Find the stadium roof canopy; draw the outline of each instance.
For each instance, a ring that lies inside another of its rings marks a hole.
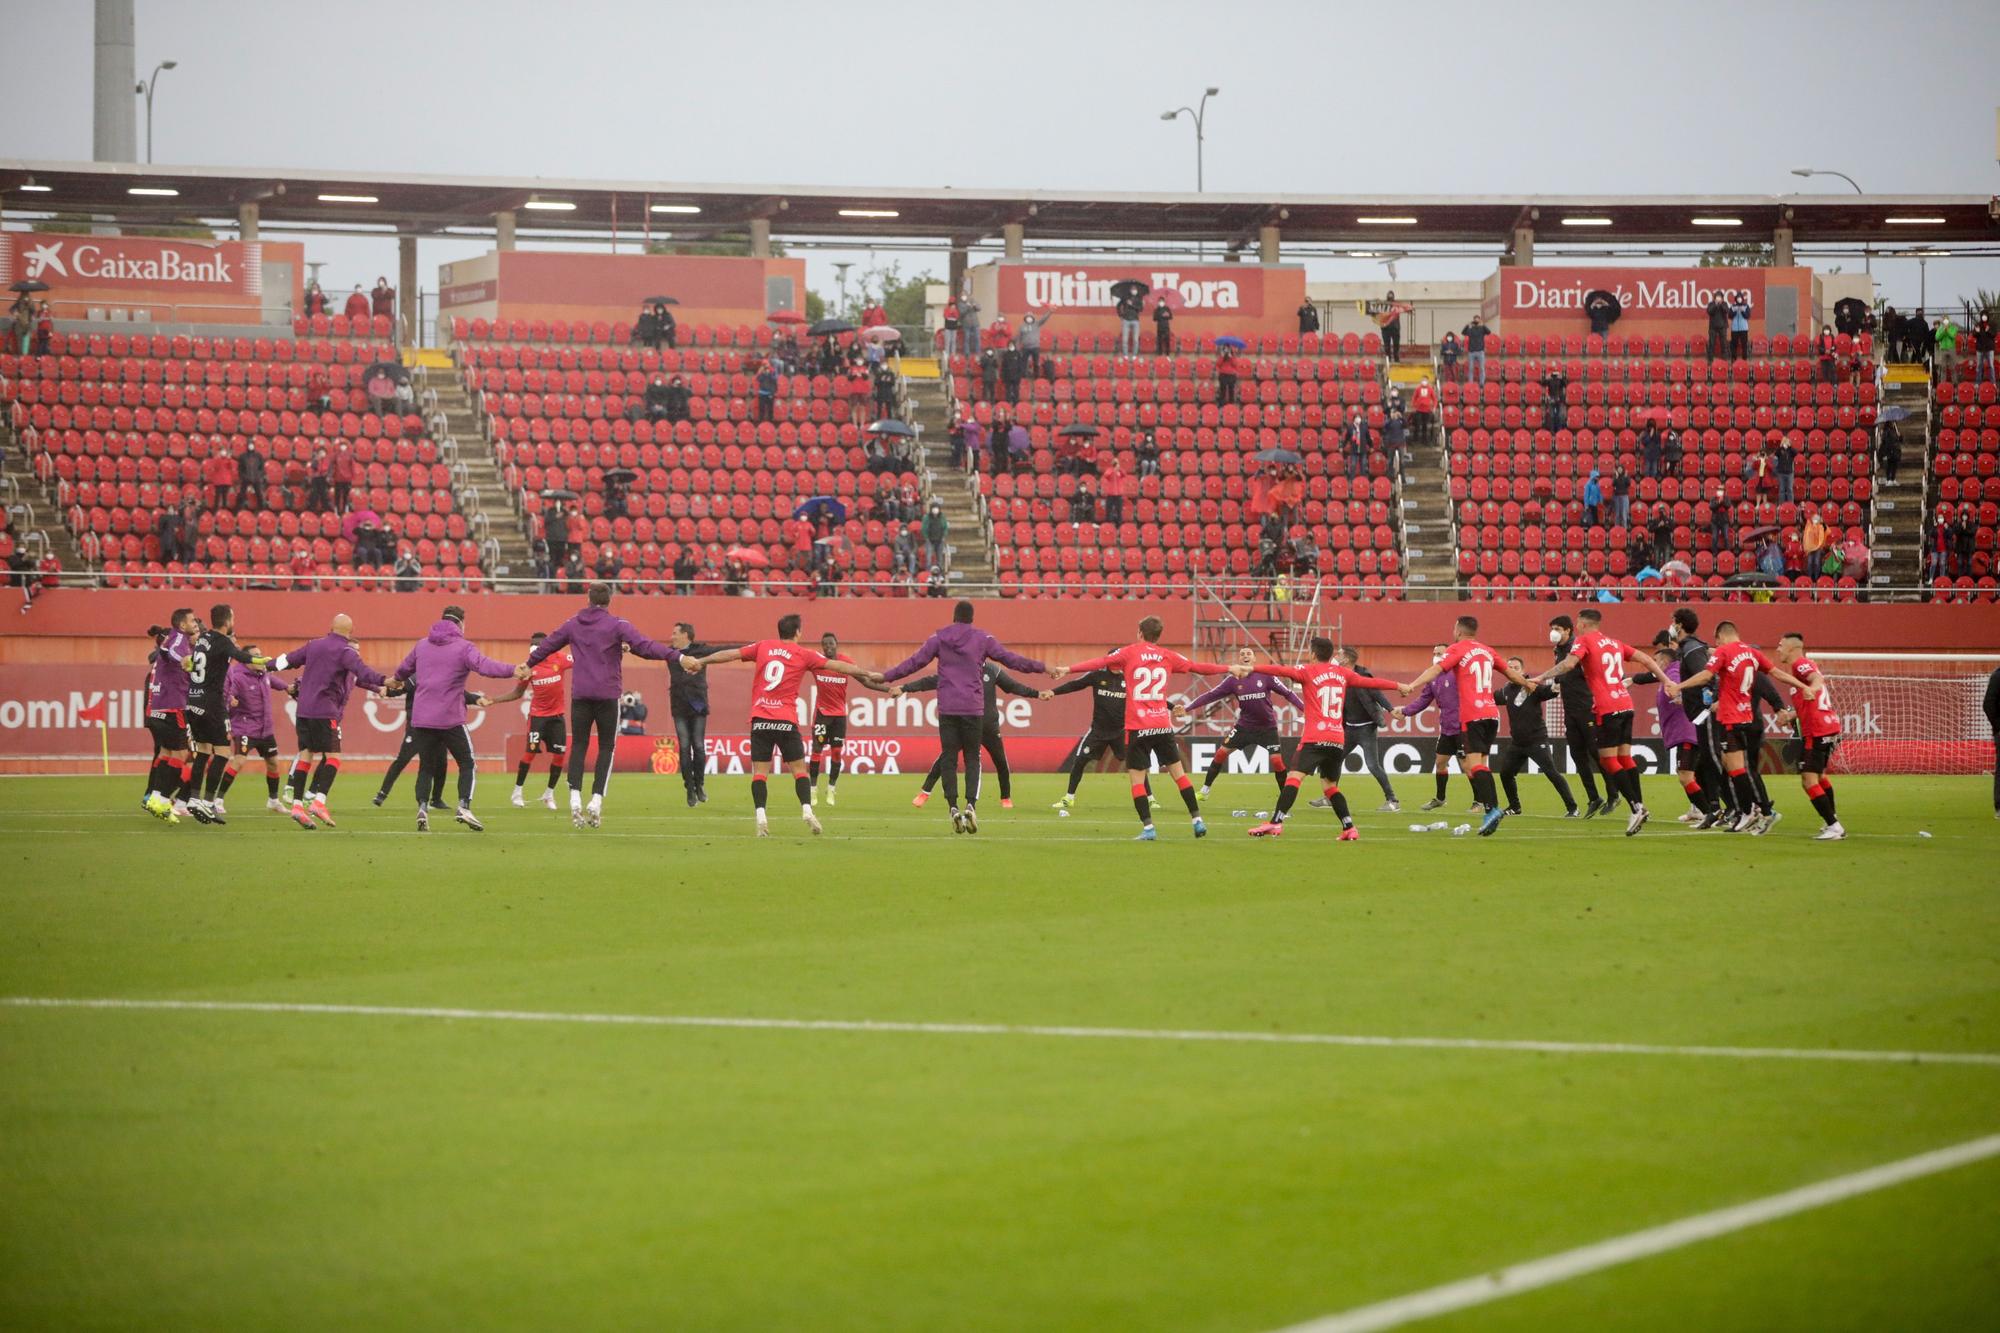
[[[616,181],[0,160],[0,203],[7,211],[85,213],[133,224],[191,218],[234,218],[242,204],[256,203],[262,226],[425,233],[492,231],[498,213],[514,212],[517,234],[637,233],[647,227],[693,238],[712,231],[743,231],[754,218],[767,220],[773,236],[948,240],[963,246],[998,237],[1007,224],[1021,224],[1028,237],[1079,241],[1218,242],[1254,247],[1261,226],[1278,226],[1285,241],[1358,245],[1505,244],[1516,226],[1532,226],[1540,239],[1612,244],[1712,244],[1730,239],[1765,240],[1789,217],[1795,244],[1881,247],[2000,244],[1995,202],[1981,195],[1858,195],[1854,194],[1534,196],[1199,194],[696,184],[655,180]]]

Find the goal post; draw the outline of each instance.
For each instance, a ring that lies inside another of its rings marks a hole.
[[[1822,668],[1843,727],[1833,766],[1836,773],[1877,774],[1974,774],[1994,771],[1994,734],[1982,707],[1987,684],[2000,656],[1968,654],[1812,651],[1810,656]]]

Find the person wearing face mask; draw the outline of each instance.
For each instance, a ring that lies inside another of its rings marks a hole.
[[[1446,671],[1433,678],[1400,709],[1404,716],[1415,717],[1432,706],[1438,710],[1438,737],[1435,767],[1435,796],[1419,808],[1425,811],[1437,810],[1445,804],[1452,757],[1463,754],[1463,740],[1455,673]],[[1440,664],[1446,652],[1445,645],[1435,645],[1432,654],[1432,665]]]
[[[1728,808],[1732,800],[1730,785],[1724,779],[1719,746],[1709,702],[1697,695],[1679,699],[1682,710],[1694,729],[1693,772],[1696,789],[1712,799],[1710,804]],[[1704,671],[1708,665],[1710,646],[1699,636],[1700,618],[1692,608],[1684,607],[1675,610],[1667,630],[1668,648],[1679,664],[1674,680],[1684,680]],[[1704,829],[1722,821],[1716,819],[1703,824]]]
[[[1599,793],[1596,743],[1593,707],[1587,682],[1570,673],[1557,680],[1564,721],[1564,742],[1585,791],[1586,800],[1583,819],[1610,812],[1618,799],[1615,795],[1606,798]],[[1566,614],[1550,619],[1548,635],[1554,658],[1558,663],[1568,656],[1574,637],[1574,620]]]

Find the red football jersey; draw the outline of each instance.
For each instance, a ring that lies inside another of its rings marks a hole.
[[[1203,674],[1223,674],[1227,668],[1213,664],[1195,662],[1175,651],[1141,641],[1096,659],[1073,665],[1070,670],[1074,675],[1104,668],[1118,669],[1127,681],[1125,724],[1127,731],[1170,729],[1172,725],[1170,706],[1167,699],[1167,681],[1174,672],[1193,672]]]
[[[1809,658],[1801,657],[1789,664],[1789,673],[1810,687],[1806,692],[1788,687],[1788,694],[1798,719],[1798,729],[1802,737],[1814,739],[1841,734],[1842,725],[1839,715],[1833,710],[1824,675]]]
[[[755,662],[752,700],[750,714],[752,718],[792,722],[796,723],[799,692],[806,674],[824,665],[828,659],[817,651],[795,642],[768,640],[744,646],[740,651],[741,659]]]
[[[543,718],[562,716],[566,710],[565,699],[567,675],[574,665],[574,659],[569,649],[550,655],[531,668],[528,683],[530,687],[530,716]]]
[[[1581,659],[1579,670],[1583,672],[1592,696],[1594,712],[1598,718],[1633,710],[1633,702],[1626,683],[1624,663],[1633,656],[1633,648],[1599,631],[1593,630],[1576,636],[1569,656]]]
[[[1745,725],[1752,720],[1753,704],[1751,691],[1757,671],[1771,671],[1774,665],[1763,653],[1750,644],[1739,641],[1715,645],[1707,667],[1713,671],[1718,690],[1715,708],[1718,724],[1725,726]]]
[[[850,677],[829,671],[816,670],[813,676],[816,698],[815,713],[822,717],[839,717],[845,715]],[[832,660],[851,664],[853,660],[846,655],[837,653]]]
[[[1331,662],[1313,662],[1300,666],[1273,666],[1262,668],[1270,675],[1291,680],[1301,685],[1305,704],[1302,743],[1340,745],[1345,743],[1344,710],[1346,692],[1351,688],[1382,690],[1394,688],[1394,682],[1363,676],[1340,664]]]
[[[1500,656],[1489,647],[1475,640],[1460,640],[1448,647],[1439,665],[1455,673],[1461,722],[1498,719],[1501,713],[1493,695],[1495,676],[1504,677]]]

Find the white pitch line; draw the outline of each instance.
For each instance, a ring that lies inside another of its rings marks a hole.
[[[1667,1252],[1870,1193],[2000,1156],[1999,1133],[1726,1208],[1717,1210],[1289,1327],[1278,1333],[1375,1333],[1477,1306]]]
[[[1065,1025],[598,1013],[329,1003],[15,996],[0,998],[0,1007],[23,1008],[327,1015],[552,1024],[963,1036],[1001,1036],[1118,1041],[1185,1042],[1578,1055],[1608,1055],[1883,1064],[1925,1064],[2000,1067],[2000,1053],[1670,1045],[1666,1044],[1186,1029],[1152,1029]]]

